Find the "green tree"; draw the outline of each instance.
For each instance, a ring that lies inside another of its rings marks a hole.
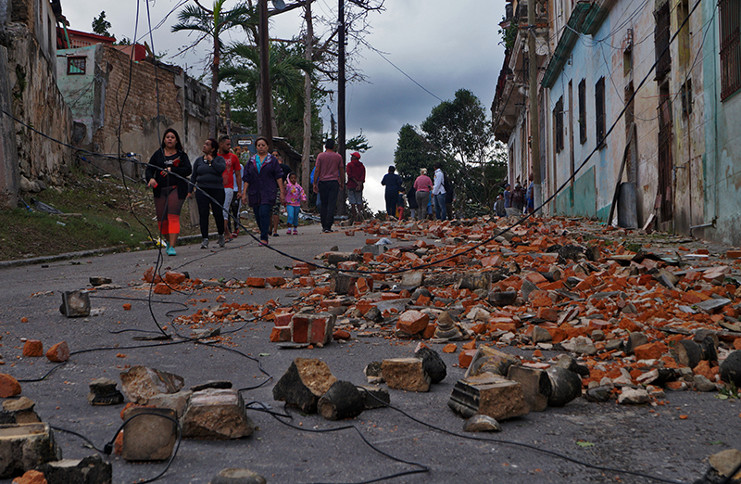
[[[347,151],[353,152],[355,151],[363,153],[373,148],[371,147],[367,138],[363,133],[361,129],[359,134],[347,140],[345,146]]]
[[[414,181],[419,174],[421,168],[426,168],[431,169],[436,161],[443,161],[440,152],[433,147],[429,141],[410,124],[406,124],[401,127],[398,135],[397,144],[394,154],[394,162],[398,173],[402,178],[406,184]]]
[[[179,22],[172,27],[172,32],[187,31],[197,32],[199,36],[193,46],[210,37],[213,46],[211,64],[210,123],[210,135],[216,138],[218,129],[217,124],[217,109],[218,89],[220,81],[219,72],[223,47],[221,37],[226,31],[238,26],[243,26],[256,23],[255,11],[242,3],[237,4],[232,10],[224,10],[225,0],[214,0],[212,9],[204,8],[197,0],[195,5],[189,4],[177,13]]]
[[[105,35],[103,36],[113,37],[109,30],[111,27],[111,23],[106,20],[106,16],[105,11],[101,11],[98,17],[93,19],[92,24],[93,32],[99,35]]]

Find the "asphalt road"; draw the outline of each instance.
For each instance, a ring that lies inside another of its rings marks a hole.
[[[671,481],[692,482],[706,472],[706,456],[730,447],[741,448],[741,402],[716,399],[714,393],[667,392],[668,405],[656,407],[589,403],[580,398],[568,405],[503,423],[503,432],[495,434],[462,434],[463,421],[446,406],[455,381],[465,372],[456,366],[457,354],[441,354],[448,364],[448,377],[426,394],[390,390],[393,408],[367,411],[353,421],[329,422],[318,416],[293,413],[292,423],[305,431],[351,426],[377,448],[368,447],[353,429],[329,433],[307,432],[286,426],[264,412],[247,411],[259,429],[249,438],[230,441],[183,440],[171,468],[158,482],[179,483],[206,483],[223,467],[248,467],[272,482],[365,482],[415,470],[427,471],[398,477],[392,482],[419,483],[490,483],[659,482],[640,475],[594,469],[556,455],[595,465],[654,476]],[[250,387],[267,379],[254,361],[227,350],[188,343],[164,345],[134,340],[139,333],[124,330],[158,331],[154,320],[171,328],[172,317],[221,304],[214,299],[223,295],[227,302],[260,303],[273,299],[287,304],[299,296],[299,290],[208,291],[152,297],[151,314],[147,291],[141,287],[141,274],[157,260],[157,251],[151,250],[0,269],[3,290],[0,295],[3,370],[19,379],[39,378],[54,366],[44,358],[21,358],[22,337],[43,340],[45,348],[65,339],[73,352],[101,348],[73,355],[70,361],[40,382],[23,383],[23,395],[35,400],[37,412],[45,422],[82,433],[102,448],[119,426],[122,406],[94,407],[87,404],[88,382],[101,376],[118,380],[127,365],[146,365],[183,376],[187,387],[211,380],[230,379],[236,388]],[[272,386],[296,357],[321,358],[338,378],[365,384],[363,369],[369,361],[412,355],[416,342],[393,341],[379,337],[364,337],[318,349],[281,350],[268,340],[271,323],[257,322],[225,324],[221,331],[238,330],[230,335],[232,347],[256,358],[274,380],[259,388],[242,393],[246,402],[257,401],[283,412],[283,405],[272,400]],[[191,277],[245,280],[248,276],[289,275],[290,271],[275,268],[292,265],[291,261],[241,236],[223,249],[201,250],[195,245],[178,247],[178,256],[164,259],[165,266],[190,273]],[[306,260],[335,246],[344,251],[363,246],[364,235],[320,234],[318,225],[302,229],[302,235],[272,239],[270,244]],[[69,320],[59,313],[62,292],[88,287],[89,276],[108,276],[121,288],[96,292],[91,307],[101,315]],[[115,484],[155,477],[165,466],[161,463],[130,463],[111,455]],[[76,436],[55,432],[65,458],[79,458],[95,453]],[[421,421],[456,434],[442,433],[408,417],[405,413]],[[126,302],[133,304],[129,312],[122,308]]]

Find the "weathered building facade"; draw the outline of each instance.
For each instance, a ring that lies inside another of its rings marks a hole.
[[[179,67],[165,64],[150,59],[132,60],[130,55],[115,46],[104,42],[83,47],[59,50],[57,60],[60,87],[71,110],[75,125],[73,141],[75,145],[90,151],[116,156],[120,153],[135,153],[144,163],[160,145],[163,131],[170,127],[177,129],[186,152],[193,158],[200,155],[203,142],[208,135],[208,110],[209,88],[190,77]],[[118,163],[114,160],[93,156],[96,166],[119,174]],[[142,171],[131,164],[124,164],[128,176],[136,176]]]
[[[56,25],[62,19],[60,1],[10,0],[0,0],[0,106],[6,113],[0,114],[1,143],[0,156],[0,205],[14,207],[22,191],[38,191],[46,186],[59,184],[71,161],[71,151],[62,144],[36,133],[30,126],[56,140],[66,143],[69,139],[71,124],[70,113],[56,84]]]
[[[493,107],[495,124],[501,111],[501,122],[495,125],[497,136],[510,144],[510,182],[529,169],[540,169],[543,174],[543,190],[547,213],[593,217],[631,227],[653,224],[666,231],[689,233],[730,243],[741,243],[741,204],[735,176],[739,171],[741,151],[735,148],[741,103],[733,96],[733,81],[723,82],[723,71],[733,76],[741,67],[738,50],[725,53],[728,62],[723,62],[721,31],[725,28],[738,39],[739,1],[704,2],[701,9],[692,0],[654,0],[646,3],[627,0],[599,0],[584,2],[557,0],[548,3],[550,54],[540,75],[541,155],[537,163],[527,160],[528,131],[524,128],[527,102],[518,101],[502,109],[508,92],[517,89],[518,76],[511,58],[503,68],[512,80],[500,79]],[[725,5],[726,15],[735,15],[735,27],[718,19]]]

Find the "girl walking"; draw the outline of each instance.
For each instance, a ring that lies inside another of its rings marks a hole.
[[[295,173],[291,172],[288,177],[286,191],[287,224],[290,226],[286,233],[288,236],[289,234],[298,235],[297,226],[298,228],[298,214],[299,216],[301,202],[307,200],[306,195],[301,185],[297,183],[297,177]],[[292,225],[293,229],[290,228]]]

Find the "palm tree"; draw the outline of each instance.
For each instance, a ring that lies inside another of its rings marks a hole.
[[[188,4],[178,14],[179,22],[172,27],[172,32],[187,31],[193,31],[201,34],[193,46],[210,37],[213,42],[213,49],[211,67],[210,120],[210,132],[212,137],[217,137],[217,105],[219,80],[219,72],[222,49],[222,43],[219,37],[227,30],[239,26],[243,27],[256,21],[255,12],[242,3],[240,3],[230,10],[224,10],[224,4],[226,0],[214,0],[213,9],[209,9],[203,6],[196,0],[196,5]]]

